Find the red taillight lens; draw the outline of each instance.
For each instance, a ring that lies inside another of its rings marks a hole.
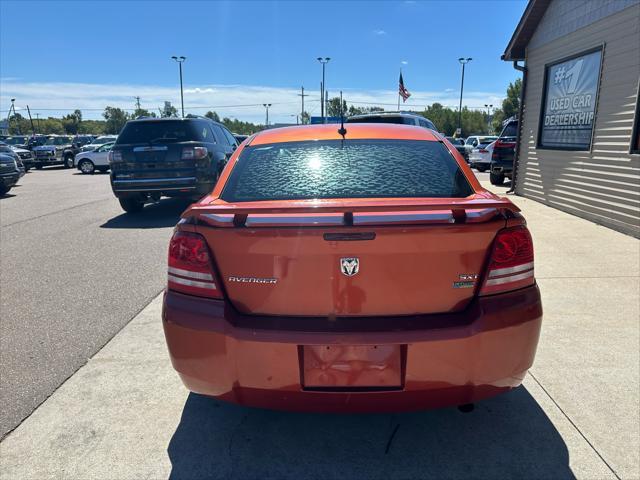
[[[480,149],[479,152],[480,153],[488,153],[488,150],[484,149]]]
[[[176,231],[170,242],[168,258],[168,289],[188,294],[214,298],[222,298],[222,293],[219,287],[207,245],[205,239],[199,234],[190,232]]]
[[[182,149],[182,154],[181,156],[182,160],[201,159],[206,157],[208,153],[207,147],[186,147]]]
[[[114,163],[121,162],[123,159],[121,151],[117,150],[111,150],[108,154],[108,160],[110,163]]]
[[[526,227],[521,226],[500,230],[495,238],[487,272],[480,294],[485,295],[503,292],[525,287],[534,284],[534,263],[533,244],[530,233]]]

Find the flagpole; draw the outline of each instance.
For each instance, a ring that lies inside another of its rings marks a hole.
[[[398,105],[397,110],[400,111],[400,100],[401,96],[399,90],[398,93]],[[400,67],[400,76],[402,75],[402,71]]]

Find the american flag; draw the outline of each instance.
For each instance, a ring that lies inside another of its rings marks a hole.
[[[405,88],[403,80],[402,73],[400,73],[399,82],[399,94],[402,98],[403,99],[403,103],[411,96],[410,92]]]

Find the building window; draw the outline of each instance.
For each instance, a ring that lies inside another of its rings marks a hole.
[[[545,149],[568,150],[577,150],[586,151],[590,150],[595,120],[602,56],[602,46],[546,65],[537,147]]]
[[[636,101],[636,106],[634,122],[634,127],[632,132],[630,150],[630,154],[640,154],[640,83],[639,83],[637,96]]]

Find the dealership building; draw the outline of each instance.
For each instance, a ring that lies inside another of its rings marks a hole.
[[[503,60],[515,62],[513,67],[524,72],[518,138],[516,147],[514,188],[515,193],[640,238],[640,119],[639,90],[640,68],[640,0],[530,0],[528,5],[503,55]]]

